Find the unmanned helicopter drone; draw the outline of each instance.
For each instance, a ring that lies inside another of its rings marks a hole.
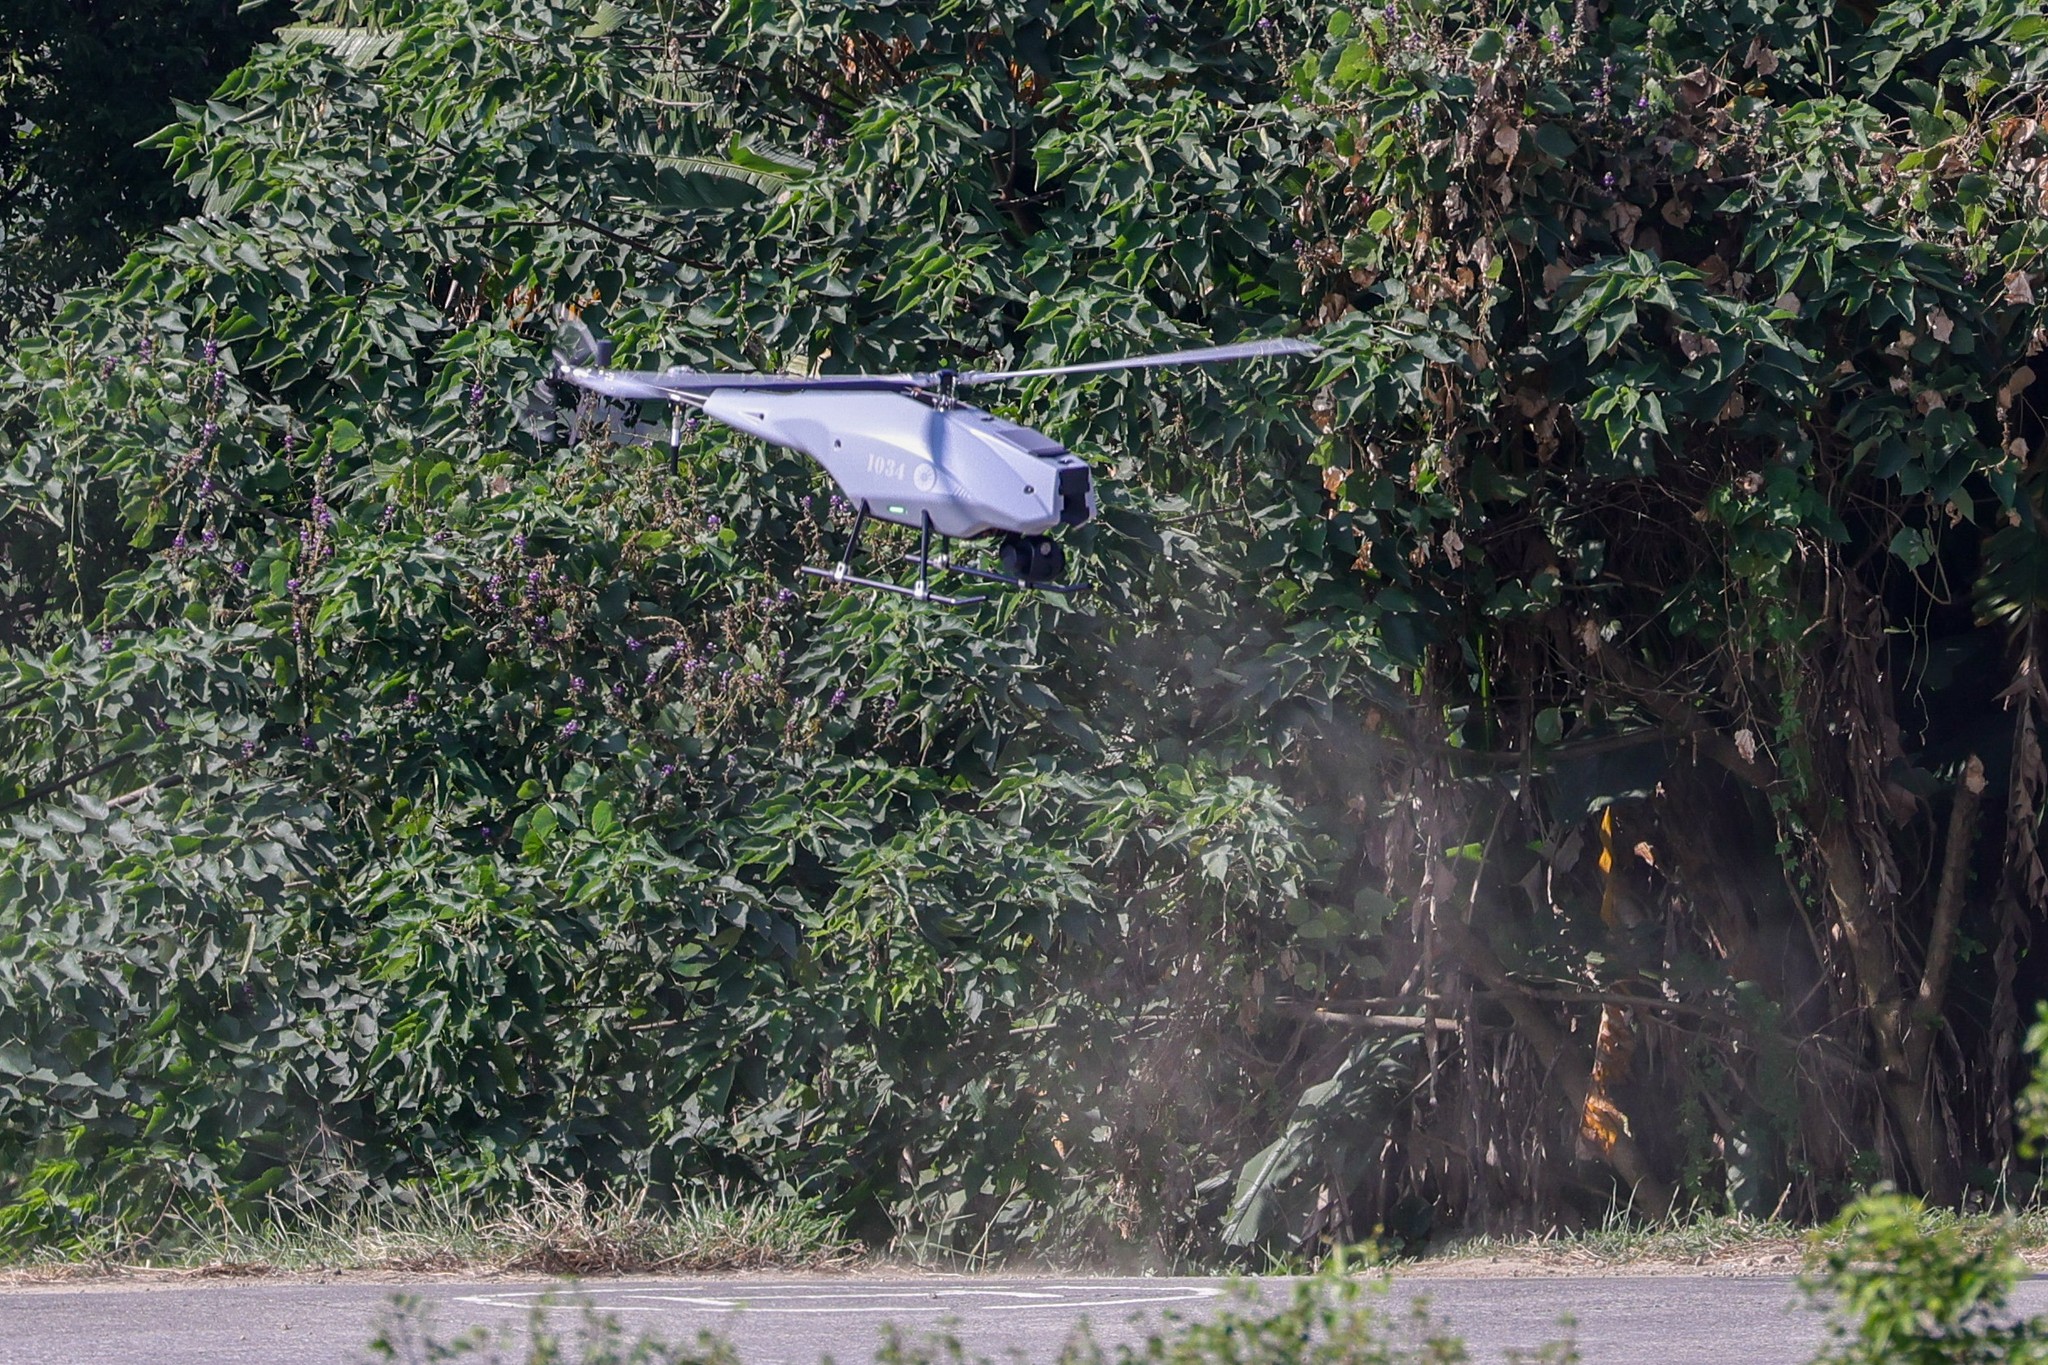
[[[804,376],[731,372],[610,369],[611,343],[593,340],[595,365],[573,364],[558,356],[554,378],[611,399],[670,403],[672,451],[680,448],[682,411],[688,407],[743,432],[808,455],[831,475],[857,513],[853,532],[836,567],[803,566],[804,574],[953,607],[986,601],[985,597],[940,594],[932,589],[933,570],[1019,587],[1071,595],[1087,585],[1058,581],[1065,568],[1065,552],[1047,531],[1086,524],[1098,511],[1090,466],[1050,437],[958,400],[958,389],[1016,380],[1318,353],[1319,347],[1302,340],[1274,339],[1093,362],[1017,370]],[[914,587],[853,573],[862,532],[871,518],[920,530]],[[933,554],[934,535],[943,541],[996,537],[1000,571],[960,564],[947,553]]]

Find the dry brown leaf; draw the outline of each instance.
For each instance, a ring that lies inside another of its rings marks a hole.
[[[2025,271],[2015,271],[2008,274],[2005,281],[2004,300],[2009,303],[2024,305],[2033,303],[2035,296],[2029,279]]]
[[[1625,247],[1633,247],[1636,226],[1642,217],[1641,207],[1625,202],[1616,202],[1609,206],[1604,216],[1610,228]]]
[[[2009,409],[2019,394],[2035,382],[2037,373],[2029,366],[2021,365],[1999,389],[1997,396],[1997,408],[2002,413]]]
[[[1495,144],[1505,156],[1510,165],[1518,153],[1521,139],[1519,128],[1511,126],[1503,126],[1495,130],[1493,137]]]
[[[1542,283],[1545,293],[1553,293],[1573,273],[1573,267],[1566,261],[1560,259],[1546,266],[1542,272]]]
[[[1929,310],[1926,316],[1926,325],[1929,332],[1937,342],[1946,344],[1954,330],[1954,323],[1942,309],[1935,308]]]
[[[1767,77],[1773,74],[1779,65],[1776,53],[1765,44],[1760,35],[1753,38],[1744,59],[1744,65],[1754,68],[1759,75]]]
[[[1624,1134],[1633,1136],[1628,1118],[1611,1097],[1614,1090],[1628,1081],[1635,1045],[1632,1021],[1625,1010],[1614,1006],[1603,1006],[1594,1052],[1594,1061],[1582,1113],[1579,1137],[1582,1147],[1608,1156]]]

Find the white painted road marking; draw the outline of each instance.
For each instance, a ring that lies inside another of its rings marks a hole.
[[[457,1297],[456,1302],[526,1312],[535,1307],[594,1308],[600,1311],[654,1313],[668,1311],[669,1305],[753,1313],[808,1314],[943,1312],[960,1311],[997,1312],[1039,1309],[1090,1310],[1196,1302],[1221,1296],[1223,1288],[1204,1285],[1161,1285],[1155,1290],[1106,1291],[1098,1286],[1052,1285],[1031,1289],[976,1287],[889,1290],[877,1289],[821,1290],[813,1285],[764,1285],[737,1292],[729,1283],[712,1286],[667,1286],[644,1288],[585,1285],[562,1290],[500,1292]]]

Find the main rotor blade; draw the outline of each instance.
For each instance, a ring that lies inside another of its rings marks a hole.
[[[1322,349],[1315,344],[1297,339],[1270,339],[1102,361],[1007,371],[969,371],[956,376],[958,385],[978,385],[1030,378],[1221,362],[1277,355],[1315,355]]]
[[[897,391],[929,387],[937,382],[936,376],[919,374],[887,375],[830,375],[808,376],[753,373],[623,370],[558,364],[554,376],[561,381],[614,397],[633,400],[673,400],[698,399],[717,391],[727,389],[798,391],[829,389],[846,390]]]

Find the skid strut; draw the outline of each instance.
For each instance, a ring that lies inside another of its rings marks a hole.
[[[802,566],[799,571],[807,575],[824,579],[835,584],[858,586],[908,597],[914,600],[948,606],[963,606],[986,602],[985,596],[951,596],[931,591],[927,566],[932,530],[928,513],[924,518],[921,531],[918,582],[913,588],[852,573],[852,563],[869,516],[867,504],[863,501],[857,509],[856,522],[840,562],[830,569],[814,566]]]

